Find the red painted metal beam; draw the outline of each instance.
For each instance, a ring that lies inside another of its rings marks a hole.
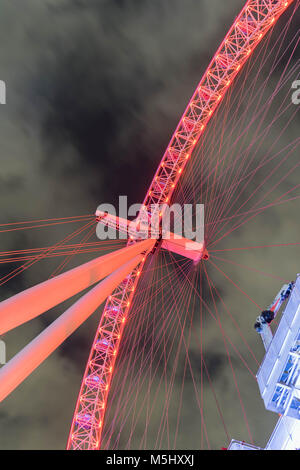
[[[67,338],[94,312],[126,276],[141,262],[143,255],[138,255],[120,267],[81,298],[40,334],[25,347],[12,359],[4,366],[0,370],[0,402],[4,399],[25,379]]]
[[[30,288],[0,303],[0,335],[24,323],[41,314],[81,291],[93,285],[105,277],[123,264],[142,252],[150,249],[156,240],[146,240],[121,249],[93,260]]]

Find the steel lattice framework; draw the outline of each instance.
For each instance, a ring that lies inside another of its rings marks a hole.
[[[172,137],[144,200],[144,208],[150,213],[151,205],[168,204],[178,181],[193,150],[211,117],[235,78],[255,48],[293,0],[248,0],[215,54],[188,105]],[[122,335],[132,300],[146,257],[145,255],[142,262],[132,271],[107,300],[92,347],[79,394],[69,437],[67,448],[77,450],[100,449],[100,445],[106,405],[116,359]]]

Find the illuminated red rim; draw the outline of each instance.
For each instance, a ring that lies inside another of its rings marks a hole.
[[[196,89],[181,118],[155,174],[143,203],[147,208],[154,204],[169,203],[184,168],[207,124],[245,63],[258,44],[282,14],[294,0],[248,0],[215,54]],[[100,448],[106,406],[115,363],[126,320],[137,284],[146,259],[146,252],[143,260],[119,286],[107,300],[91,350],[77,401],[67,446],[71,450],[95,450]]]

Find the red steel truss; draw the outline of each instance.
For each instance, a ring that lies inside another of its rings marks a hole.
[[[172,137],[144,200],[144,207],[150,211],[151,205],[168,204],[187,161],[211,117],[235,78],[255,48],[293,0],[248,0],[214,56],[189,103]],[[99,449],[107,400],[115,362],[126,320],[141,271],[145,262],[145,256],[142,261],[118,287],[108,299],[99,324],[87,364],[72,423],[67,448],[76,450]]]

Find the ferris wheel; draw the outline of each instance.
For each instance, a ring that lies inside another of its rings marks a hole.
[[[245,250],[274,249],[281,250],[299,245],[297,241],[258,245],[262,218],[268,209],[282,207],[297,200],[298,183],[286,185],[298,168],[299,137],[292,140],[288,137],[298,108],[292,103],[287,85],[293,81],[299,72],[300,64],[295,55],[299,39],[299,31],[286,42],[300,2],[292,0],[248,0],[225,37],[202,77],[179,122],[157,169],[136,219],[132,222],[98,210],[95,217],[69,218],[77,221],[83,220],[87,223],[64,240],[51,248],[23,253],[7,253],[3,259],[26,260],[24,266],[9,273],[0,280],[2,284],[37,261],[46,257],[64,255],[68,258],[77,252],[98,252],[102,242],[90,243],[89,239],[97,224],[113,228],[126,235],[125,242],[102,243],[105,248],[118,249],[60,274],[66,264],[62,263],[49,279],[0,303],[0,335],[37,316],[87,288],[92,288],[4,366],[0,370],[0,396],[1,402],[102,304],[106,301],[89,355],[73,417],[67,447],[73,450],[85,450],[134,445],[176,448],[184,409],[184,387],[193,395],[191,402],[198,412],[201,448],[212,448],[207,409],[218,416],[225,440],[230,440],[229,424],[212,380],[212,371],[219,363],[209,365],[205,358],[205,340],[215,344],[217,351],[222,343],[248,439],[253,444],[253,437],[246,407],[239,387],[235,361],[239,360],[250,378],[254,378],[253,368],[259,362],[244,336],[239,313],[235,318],[217,285],[219,278],[226,279],[236,295],[242,296],[241,311],[248,303],[259,313],[264,308],[242,287],[242,278],[235,280],[225,267],[248,268],[223,256]],[[205,237],[201,243],[169,235],[165,241],[159,226],[165,212],[174,202],[193,205],[203,203],[205,207]],[[256,227],[257,240],[247,247],[222,246],[223,242],[257,220],[261,220]],[[138,237],[137,228],[153,217],[153,207],[157,208],[158,232],[156,237]],[[287,281],[271,268],[271,274],[256,267],[250,268],[254,274]],[[205,324],[214,322],[219,334],[218,341],[212,336],[205,339]],[[156,427],[154,444],[148,444],[152,418]],[[237,331],[242,346],[236,346],[229,332],[233,328]],[[80,243],[70,244],[71,239],[87,231]],[[284,71],[277,79],[272,78],[279,63]],[[225,328],[220,308],[227,315],[229,323]],[[174,386],[180,366],[180,384],[175,391]],[[210,393],[209,401],[204,396],[205,387]],[[169,410],[173,405],[175,410],[171,417]],[[248,353],[252,365],[244,358]]]

